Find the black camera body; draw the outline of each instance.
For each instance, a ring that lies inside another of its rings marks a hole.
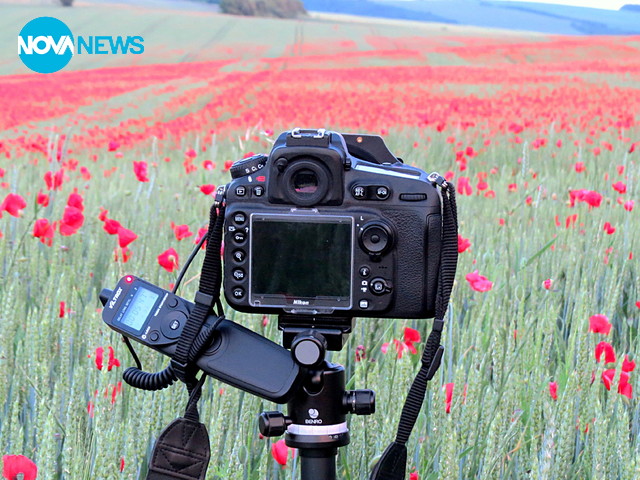
[[[331,317],[429,318],[434,315],[442,242],[442,198],[432,179],[422,170],[404,164],[389,151],[380,137],[372,135],[342,134],[332,131],[295,129],[280,135],[268,156],[258,155],[236,162],[231,169],[233,179],[226,187],[226,207],[224,227],[224,294],[231,308],[244,312]]]

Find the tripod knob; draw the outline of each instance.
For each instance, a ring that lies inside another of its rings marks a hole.
[[[266,437],[270,437],[281,436],[286,432],[287,428],[292,422],[290,418],[285,416],[284,414],[278,411],[262,412],[259,417],[259,432]]]
[[[352,390],[344,392],[343,405],[347,411],[347,412],[359,415],[369,415],[375,413],[375,391],[368,389],[363,389],[359,390]]]
[[[304,367],[310,368],[319,366],[324,360],[327,347],[327,342],[324,336],[315,330],[309,330],[301,333],[296,336],[292,343],[291,348],[292,355],[296,362]]]

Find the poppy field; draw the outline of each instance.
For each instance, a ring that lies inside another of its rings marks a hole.
[[[279,133],[297,126],[379,134],[403,162],[441,173],[456,186],[460,226],[458,271],[443,337],[445,352],[442,366],[430,383],[423,409],[409,444],[407,478],[417,479],[640,479],[640,414],[636,360],[640,352],[640,116],[640,37],[563,37],[383,24],[352,25],[328,20],[260,20],[261,36],[241,35],[216,43],[149,46],[149,56],[133,66],[122,59],[78,60],[77,68],[48,75],[26,74],[8,60],[0,69],[0,191],[0,446],[4,479],[144,479],[152,444],[161,430],[184,411],[186,392],[177,385],[156,393],[135,390],[122,382],[123,369],[134,364],[125,345],[102,321],[98,293],[129,272],[167,289],[205,229],[216,186],[231,180],[228,171],[234,160],[268,150]],[[339,479],[363,480],[393,437],[404,399],[418,368],[431,320],[358,319],[346,347],[329,357],[347,368],[347,388],[371,388],[377,392],[376,414],[350,417],[351,444],[338,453]],[[279,407],[211,379],[205,384],[200,413],[210,432],[212,456],[207,479],[299,479],[297,455],[279,440],[260,437],[256,415]],[[276,317],[244,315],[225,308],[227,317],[279,342]],[[214,18],[223,39],[232,29],[249,33],[257,20]],[[146,370],[162,370],[168,359],[144,347],[136,348]],[[193,299],[200,265],[197,259],[178,294]],[[174,20],[188,23],[191,16],[173,14]]]

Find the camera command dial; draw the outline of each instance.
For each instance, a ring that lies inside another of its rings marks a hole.
[[[263,154],[258,154],[247,158],[238,160],[234,162],[230,169],[230,173],[233,179],[239,178],[248,175],[255,173],[264,167],[268,157]]]

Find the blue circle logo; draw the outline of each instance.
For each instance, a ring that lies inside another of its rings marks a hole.
[[[74,54],[75,48],[71,31],[65,23],[53,17],[40,17],[30,21],[23,27],[18,36],[18,51],[20,58],[29,69],[39,73],[52,73],[58,71],[66,66]]]

